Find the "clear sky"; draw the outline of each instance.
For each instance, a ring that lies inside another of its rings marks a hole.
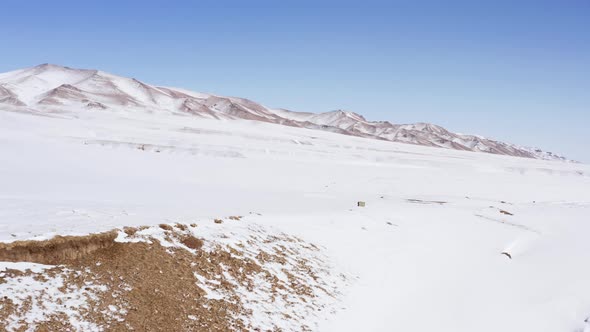
[[[590,5],[589,0],[391,1],[146,1],[47,1],[7,0],[0,3],[0,73],[47,62],[74,67],[98,69],[139,79],[152,84],[181,87],[198,91],[245,97],[273,107],[316,112],[344,109],[363,114],[370,120],[388,120],[395,123],[432,122],[457,132],[478,134],[519,144],[536,146],[590,163]]]

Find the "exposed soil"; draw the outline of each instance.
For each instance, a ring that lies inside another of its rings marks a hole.
[[[43,280],[53,274],[62,276],[65,280],[64,288],[92,290],[86,285],[104,285],[108,291],[93,293],[87,309],[81,308],[79,314],[84,321],[92,322],[106,331],[244,331],[260,330],[243,318],[251,313],[235,287],[243,287],[249,292],[255,292],[258,286],[255,282],[255,278],[262,278],[271,288],[268,301],[273,302],[280,297],[285,301],[292,301],[297,297],[309,304],[318,292],[336,296],[321,285],[320,271],[303,257],[297,257],[298,252],[279,244],[287,241],[306,250],[317,251],[317,247],[293,238],[271,236],[264,239],[269,243],[278,243],[273,252],[258,250],[255,260],[247,257],[235,247],[214,245],[212,250],[202,250],[207,242],[194,236],[187,230],[193,225],[159,225],[164,232],[167,240],[183,244],[187,249],[162,245],[154,238],[141,242],[114,242],[118,231],[77,237],[59,237],[46,241],[24,241],[0,245],[0,260],[33,262],[46,264],[59,265],[43,273],[25,272],[10,269],[0,275],[0,285],[9,279],[30,276]],[[45,299],[43,293],[33,296],[18,307],[8,297],[0,298],[0,325],[6,325],[11,316],[30,309],[31,303]],[[62,315],[57,314],[48,317],[32,326],[22,321],[23,331],[30,326],[35,331],[61,331],[74,329]],[[227,296],[217,299],[208,297],[206,291],[198,286],[197,275],[206,280],[213,280],[206,286]],[[263,267],[268,261],[282,266],[288,281],[284,282]],[[296,321],[297,330],[309,330],[304,317],[297,317],[286,312],[283,319]],[[144,228],[125,228],[124,233],[133,240]],[[296,262],[289,266],[288,261]],[[314,282],[305,282],[306,278]]]
[[[97,250],[108,248],[113,245],[117,234],[116,230],[110,232],[102,233],[85,236],[57,236],[49,240],[43,241],[18,241],[10,243],[0,243],[0,261],[18,262],[21,261],[32,262],[44,264],[60,264],[92,253]]]

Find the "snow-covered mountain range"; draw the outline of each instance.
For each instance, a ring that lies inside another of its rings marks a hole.
[[[343,134],[411,144],[539,159],[567,161],[564,157],[535,148],[522,147],[478,136],[453,133],[439,126],[427,123],[405,124],[395,124],[385,121],[369,121],[357,113],[340,110],[317,114],[269,108],[247,99],[214,95],[189,91],[183,89],[153,86],[132,78],[121,77],[97,70],[77,69],[51,64],[43,64],[38,66],[0,74],[0,109],[19,109],[40,112],[68,112],[117,110],[121,108],[152,112],[167,112],[216,119],[242,119],[267,122],[296,127],[328,131]]]

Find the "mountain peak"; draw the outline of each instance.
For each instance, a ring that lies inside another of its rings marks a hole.
[[[344,117],[347,117],[359,120],[360,121],[366,121],[366,120],[363,116],[359,114],[354,112],[348,111],[342,109],[338,109],[327,113],[337,114]]]
[[[81,73],[92,72],[98,72],[97,70],[87,69],[83,69],[73,68],[56,64],[48,63],[44,63],[24,70],[27,71],[31,71],[36,75],[43,73],[50,72],[74,72],[78,73],[83,72]]]
[[[58,64],[52,63],[43,63],[33,67],[36,68],[57,68],[61,69],[78,70],[88,70],[86,69],[78,68],[74,68]]]
[[[68,67],[55,64],[48,63],[45,63],[32,67],[32,69],[41,70],[43,71],[48,70],[81,70],[79,69],[75,69]]]
[[[48,63],[44,63],[36,66],[33,68],[48,68],[52,67],[61,68],[67,68],[64,66]]]

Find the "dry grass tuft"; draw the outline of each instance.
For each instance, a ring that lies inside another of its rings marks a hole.
[[[176,222],[175,227],[182,231],[186,231],[188,229],[187,225],[182,224],[178,223],[177,224]]]
[[[173,227],[169,225],[165,224],[160,224],[159,227],[164,230],[172,231],[173,229]]]
[[[204,244],[203,240],[199,239],[198,239],[193,236],[187,235],[189,236],[186,236],[181,239],[181,243],[183,244],[189,248],[194,249],[196,250],[201,249]]]

